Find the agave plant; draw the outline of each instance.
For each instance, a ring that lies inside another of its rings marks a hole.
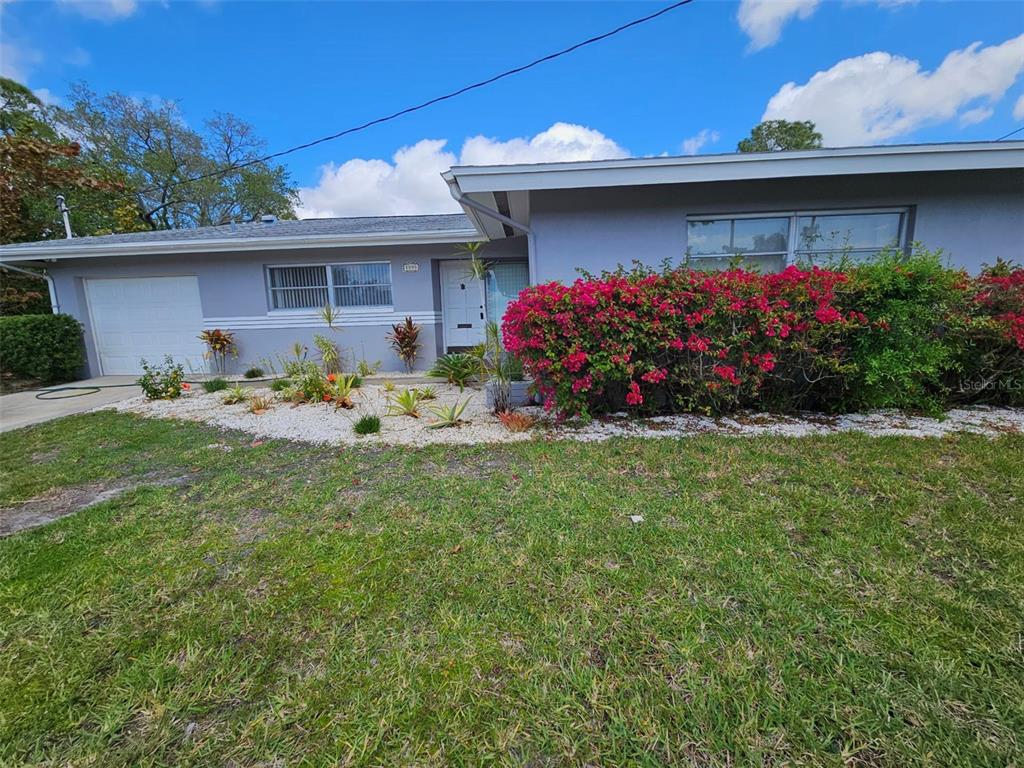
[[[249,401],[248,408],[249,412],[255,415],[261,415],[271,408],[272,404],[271,398],[263,395],[259,395],[257,396],[253,396]]]
[[[430,412],[438,418],[427,426],[432,429],[451,427],[456,427],[464,423],[461,417],[469,403],[468,397],[466,400],[449,405],[441,405],[429,407]]]
[[[437,393],[434,387],[428,386],[415,389],[421,401],[433,400],[437,398]]]
[[[388,411],[388,415],[404,415],[416,418],[420,417],[419,408],[421,400],[416,391],[409,389],[405,389],[391,396]]]
[[[481,365],[479,357],[465,353],[450,353],[437,358],[433,366],[427,373],[429,377],[444,379],[450,384],[456,384],[462,391],[469,379],[479,374]]]

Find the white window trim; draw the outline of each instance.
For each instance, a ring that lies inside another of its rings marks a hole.
[[[268,315],[305,315],[317,313],[321,308],[274,308],[273,291],[278,289],[271,286],[270,271],[277,268],[311,268],[320,267],[325,270],[327,281],[326,286],[315,286],[316,289],[326,287],[328,294],[328,300],[332,308],[348,313],[377,313],[383,310],[393,310],[394,287],[391,261],[356,261],[338,262],[265,264],[264,269]],[[379,305],[362,305],[354,307],[335,304],[335,288],[344,286],[336,286],[333,277],[333,266],[362,266],[364,265],[387,265],[388,284],[392,292],[392,303]],[[296,287],[297,290],[308,290],[309,288]]]
[[[686,247],[684,251],[684,257],[690,260],[717,259],[732,256],[747,257],[783,256],[783,266],[795,263],[797,255],[808,251],[796,249],[796,229],[798,217],[804,216],[856,215],[861,214],[901,214],[897,247],[901,249],[906,248],[911,206],[894,206],[889,207],[824,209],[818,210],[807,209],[784,211],[776,211],[687,215],[685,219]],[[789,218],[788,247],[786,251],[747,252],[740,254],[689,254],[689,223],[694,222],[706,222],[722,220]],[[875,248],[851,248],[850,252],[875,252]]]

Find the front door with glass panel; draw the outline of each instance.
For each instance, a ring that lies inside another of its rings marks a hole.
[[[440,274],[443,303],[443,317],[446,347],[471,347],[485,340],[485,321],[484,298],[481,282],[470,273],[470,263],[466,261],[446,261],[441,264]]]

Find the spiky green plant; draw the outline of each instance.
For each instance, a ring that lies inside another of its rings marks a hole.
[[[353,430],[355,434],[363,436],[380,432],[381,428],[381,420],[379,416],[375,414],[363,414],[353,425]]]
[[[440,428],[456,427],[464,423],[461,417],[469,403],[468,397],[466,400],[449,405],[444,405],[432,406],[427,409],[438,418],[427,426],[434,429]]]
[[[225,390],[223,397],[221,402],[226,405],[245,403],[249,401],[251,394],[249,390],[239,384],[237,384]]]
[[[388,415],[410,416],[416,418],[420,417],[419,408],[421,401],[415,390],[406,389],[391,395],[389,402]]]
[[[205,392],[212,393],[224,390],[228,388],[228,382],[223,378],[219,377],[204,381],[201,385]]]
[[[465,353],[450,353],[437,358],[433,366],[427,373],[429,377],[444,379],[450,384],[459,385],[460,391],[464,389],[467,381],[480,373],[480,359],[473,355]]]

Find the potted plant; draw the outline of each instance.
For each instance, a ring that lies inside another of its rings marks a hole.
[[[508,353],[502,345],[500,332],[496,323],[489,321],[486,325],[486,339],[481,357],[483,371],[486,377],[485,392],[487,407],[498,413],[508,411],[515,407],[532,403],[531,382],[524,378],[522,365],[518,359]]]

